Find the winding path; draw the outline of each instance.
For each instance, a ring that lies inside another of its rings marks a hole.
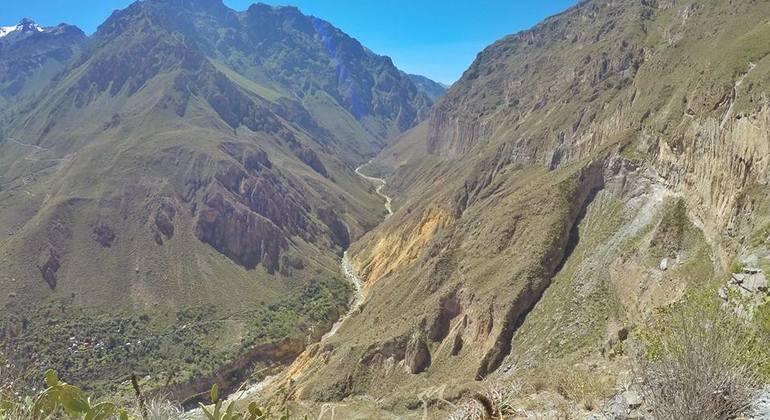
[[[346,279],[354,286],[354,295],[351,301],[349,310],[345,315],[339,318],[328,332],[322,336],[320,343],[324,342],[336,334],[345,321],[357,311],[364,302],[363,283],[357,272],[352,265],[346,250],[341,261],[341,270]],[[274,382],[280,377],[281,373],[267,377],[258,383],[233,393],[227,400],[241,400],[258,394],[268,386]],[[387,183],[384,179],[365,175],[360,170],[372,162],[370,161],[356,168],[355,173],[367,181],[378,184],[375,193],[385,200],[384,206],[387,213],[386,218],[393,214],[391,203],[392,203],[392,198],[382,192]],[[198,408],[192,411],[197,412]]]

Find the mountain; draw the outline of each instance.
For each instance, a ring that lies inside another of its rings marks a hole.
[[[40,90],[56,76],[79,51],[82,47],[86,38],[82,31],[76,27],[64,24],[53,27],[42,28],[30,19],[23,19],[17,26],[0,27],[0,109],[13,103],[25,95],[32,95]]]
[[[201,392],[196,387],[222,377],[225,389],[252,374],[245,366],[255,366],[259,375],[301,352],[307,341],[319,338],[346,309],[351,290],[340,269],[340,258],[351,242],[376,225],[384,214],[380,196],[353,169],[428,114],[432,102],[385,57],[379,57],[329,23],[300,13],[297,8],[254,5],[245,11],[233,11],[217,0],[144,0],[116,12],[87,39],[70,27],[17,29],[2,38],[13,42],[2,51],[18,51],[6,69],[25,59],[38,65],[34,86],[12,96],[0,137],[0,268],[0,296],[4,307],[0,331],[3,352],[33,382],[45,368],[55,367],[64,378],[100,392],[118,388],[130,373],[143,373],[145,389],[172,389],[180,398]],[[22,81],[20,71],[1,75]],[[70,50],[63,46],[72,32]]]
[[[406,75],[411,79],[413,83],[433,101],[437,101],[446,91],[449,87],[441,83],[436,82],[424,76],[411,74]]]
[[[770,145],[767,85],[770,72],[770,4],[746,0],[693,2],[588,0],[526,31],[500,39],[480,53],[474,63],[434,106],[429,118],[383,150],[370,169],[387,175],[386,194],[392,196],[395,214],[350,247],[353,264],[364,280],[365,302],[327,342],[311,348],[276,384],[300,408],[316,402],[340,402],[338,416],[364,411],[420,417],[425,410],[438,419],[466,397],[505,381],[519,383],[515,401],[525,407],[540,404],[579,418],[592,408],[579,401],[591,391],[609,400],[613,384],[628,381],[629,332],[643,333],[646,318],[686,296],[707,293],[714,298],[732,264],[740,262],[770,268],[766,227],[770,224]],[[562,418],[552,411],[543,418]]]

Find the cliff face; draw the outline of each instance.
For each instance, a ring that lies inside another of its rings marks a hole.
[[[753,183],[767,183],[767,143],[764,132],[767,116],[765,109],[766,98],[762,91],[768,51],[763,42],[769,34],[757,5],[740,2],[734,5],[733,19],[719,19],[720,3],[675,5],[664,2],[586,2],[560,15],[549,19],[533,29],[502,40],[487,48],[432,113],[427,149],[432,153],[452,157],[489,147],[488,143],[507,149],[504,158],[526,165],[539,164],[554,168],[575,162],[618,142],[645,159],[661,174],[670,189],[686,193],[694,212],[715,232],[725,228],[730,222],[740,191]],[[718,49],[730,52],[724,57],[714,53]]]
[[[529,30],[503,39],[488,47],[434,108],[428,121],[382,154],[383,165],[392,169],[388,184],[394,186],[396,214],[352,246],[351,255],[366,281],[367,299],[360,313],[349,319],[315,363],[296,376],[296,399],[336,399],[364,393],[397,405],[416,405],[410,396],[426,390],[427,384],[441,384],[459,394],[477,386],[476,380],[504,376],[515,367],[545,367],[600,358],[605,338],[621,325],[634,324],[647,310],[676,301],[688,288],[704,284],[750,246],[748,237],[767,222],[769,159],[767,78],[770,71],[768,5],[750,1],[726,2],[604,1],[587,1]],[[414,353],[420,336],[427,337],[428,358],[421,354],[419,376],[405,352]],[[662,260],[677,262],[670,268]]]

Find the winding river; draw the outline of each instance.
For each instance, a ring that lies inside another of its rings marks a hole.
[[[324,342],[337,333],[339,329],[351,315],[355,313],[364,302],[363,283],[358,274],[353,267],[346,250],[341,261],[341,271],[345,277],[354,287],[354,295],[351,301],[349,310],[345,315],[339,318],[328,332],[322,336],[320,343]],[[267,377],[260,382],[238,391],[234,393],[228,398],[228,402],[232,400],[242,400],[257,395],[274,382],[280,377],[281,373]],[[387,213],[386,218],[393,214],[392,207],[392,199],[383,192],[386,185],[385,179],[369,176],[362,173],[361,169],[372,162],[370,161],[356,168],[355,173],[362,178],[377,185],[375,193],[384,199],[384,207]]]

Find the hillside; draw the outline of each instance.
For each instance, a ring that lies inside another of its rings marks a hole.
[[[242,13],[210,0],[145,0],[116,12],[88,39],[69,27],[35,32],[8,47],[41,54],[0,60],[9,70],[27,61],[31,81],[12,97],[0,139],[0,299],[4,307],[0,337],[4,353],[32,382],[48,367],[89,390],[121,389],[128,374],[141,372],[145,389],[163,388],[182,399],[200,391],[216,375],[226,378],[225,388],[292,357],[325,332],[345,309],[352,292],[340,269],[340,257],[349,244],[379,222],[385,210],[374,188],[355,174],[355,167],[426,115],[432,102],[385,57],[374,54],[327,22],[301,14],[298,9],[257,4]],[[58,30],[79,34],[70,50],[59,45]]]
[[[702,2],[588,0],[528,30],[499,40],[487,48],[437,103],[427,121],[400,137],[377,157],[370,170],[388,174],[387,193],[394,197],[395,214],[350,247],[353,264],[364,280],[365,303],[325,345],[313,348],[278,382],[296,407],[311,408],[316,401],[338,402],[340,410],[370,410],[420,418],[425,408],[439,418],[464,398],[504,380],[530,381],[533,397],[521,396],[523,405],[533,404],[550,391],[570,415],[586,411],[578,398],[571,400],[557,378],[585,376],[595,382],[570,385],[584,387],[629,381],[629,357],[621,357],[629,331],[642,331],[649,316],[692,293],[705,293],[715,300],[732,264],[740,261],[769,267],[766,227],[770,221],[768,194],[770,145],[767,88],[770,71],[770,32],[768,4],[754,1]]]

